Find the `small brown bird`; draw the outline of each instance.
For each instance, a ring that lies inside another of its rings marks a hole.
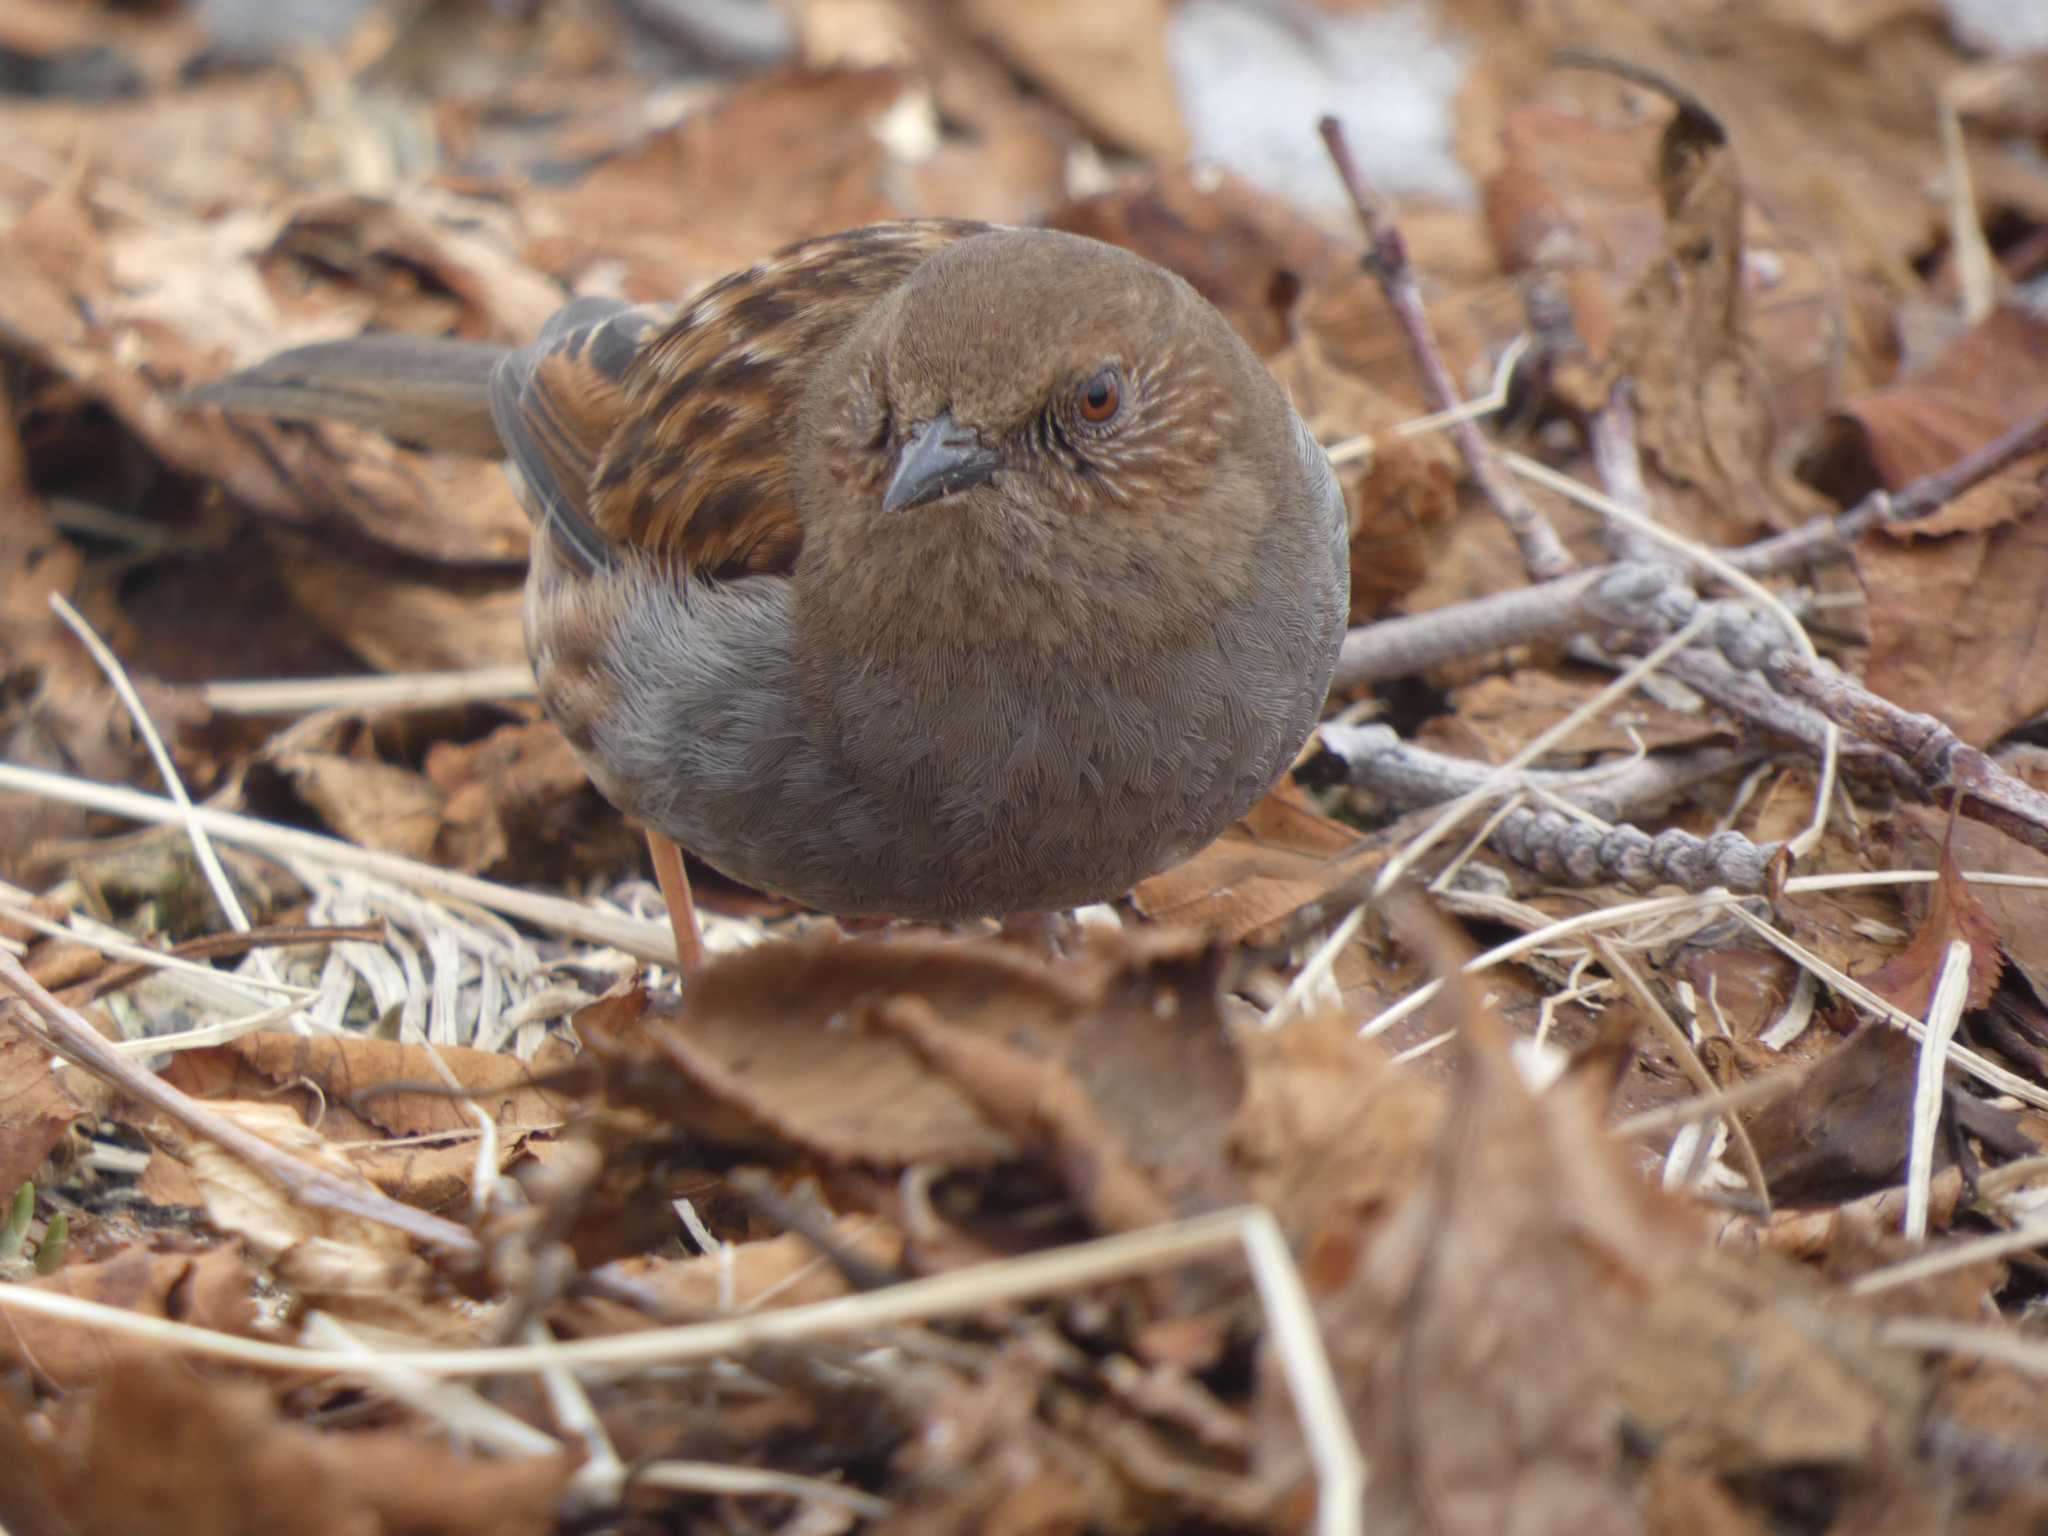
[[[536,525],[524,627],[542,701],[608,799],[651,829],[681,947],[696,936],[671,838],[734,878],[832,913],[944,920],[1057,910],[1113,897],[1208,843],[1275,783],[1318,718],[1347,614],[1345,509],[1324,454],[1259,361],[1187,282],[1120,248],[1052,231],[926,220],[859,229],[798,244],[670,309],[578,299],[521,349],[386,335],[296,349],[195,393],[196,400],[293,418],[338,417],[436,448],[505,457]]]

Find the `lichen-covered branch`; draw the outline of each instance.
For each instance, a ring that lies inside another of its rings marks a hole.
[[[1758,844],[1738,833],[1724,832],[1704,839],[1677,829],[1651,835],[1627,822],[1660,808],[1699,782],[1757,760],[1755,751],[1712,748],[1690,753],[1648,757],[1610,769],[1573,773],[1525,769],[1515,774],[1510,788],[1539,790],[1577,806],[1598,820],[1581,820],[1552,808],[1518,807],[1494,826],[1488,841],[1497,851],[1551,878],[1583,885],[1617,880],[1643,890],[1668,883],[1693,892],[1719,886],[1745,893],[1763,890],[1777,844]],[[1349,785],[1404,811],[1446,802],[1479,788],[1494,772],[1490,766],[1404,744],[1388,726],[1329,724],[1322,726],[1319,739]]]

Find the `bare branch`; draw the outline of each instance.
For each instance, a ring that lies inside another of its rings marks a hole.
[[[1372,187],[1353,160],[1336,117],[1321,118],[1317,128],[1362,224],[1368,243],[1361,265],[1376,278],[1410,345],[1422,383],[1426,405],[1433,413],[1452,410],[1462,403],[1437,341],[1405,250],[1405,243],[1385,199]],[[1554,529],[1494,459],[1479,428],[1469,420],[1459,420],[1447,428],[1470,473],[1512,532],[1532,581],[1546,581],[1569,574],[1577,566]]]

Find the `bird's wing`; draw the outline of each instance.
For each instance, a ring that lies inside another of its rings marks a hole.
[[[790,487],[796,413],[808,378],[874,301],[896,287],[936,249],[987,229],[983,224],[933,220],[873,226],[805,241],[715,283],[674,312],[635,308],[613,301],[581,300],[561,312],[533,345],[508,357],[492,380],[492,414],[535,514],[581,564],[599,566],[625,546],[673,560],[686,570],[723,579],[793,570],[803,534]]]
[[[600,569],[615,557],[612,542],[590,516],[589,489],[602,450],[631,406],[624,382],[645,339],[659,331],[669,312],[614,300],[587,298],[572,302],[551,319],[534,342],[505,356],[490,375],[489,402],[492,419],[529,511],[542,531],[586,569]]]

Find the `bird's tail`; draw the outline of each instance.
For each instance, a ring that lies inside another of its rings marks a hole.
[[[395,334],[374,334],[296,348],[185,394],[185,403],[249,411],[289,420],[336,419],[380,431],[400,441],[442,451],[501,459],[505,452],[489,410],[489,382],[494,369],[510,349],[486,344]]]

